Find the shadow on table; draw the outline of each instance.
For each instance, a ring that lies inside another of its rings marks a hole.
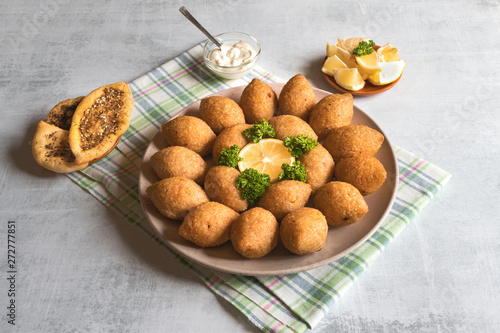
[[[307,63],[307,66],[303,70],[303,75],[306,77],[313,87],[331,92],[332,93],[344,93],[337,90],[326,81],[321,70],[324,59],[324,57],[320,57],[313,59]]]
[[[167,249],[163,248],[161,244],[157,242],[139,228],[126,222],[121,216],[108,208],[108,214],[114,225],[118,234],[127,246],[127,248],[143,262],[156,271],[178,278],[195,281],[199,281],[194,274],[189,271],[189,269],[178,261]]]
[[[115,227],[118,234],[131,252],[156,272],[160,273],[167,278],[172,278],[185,281],[187,283],[194,283],[204,285],[200,279],[186,266],[182,264],[164,247],[138,228],[130,224],[123,220],[120,215],[108,209],[109,217]],[[261,332],[258,328],[250,323],[245,316],[232,305],[220,296],[214,294],[217,300],[226,313],[237,319],[241,324],[240,330],[247,332]]]
[[[32,151],[32,142],[34,135],[36,131],[38,121],[33,121],[28,125],[26,126],[24,135],[23,139],[15,142],[9,149],[9,154],[12,161],[17,168],[27,173],[38,177],[53,178],[58,177],[57,173],[47,170],[37,164],[33,156]]]

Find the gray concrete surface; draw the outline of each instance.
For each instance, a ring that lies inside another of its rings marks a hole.
[[[394,142],[454,174],[450,183],[362,276],[314,331],[317,332],[496,332],[500,328],[499,267],[500,244],[499,191],[500,141],[499,137],[500,39],[500,2],[496,0],[468,1],[283,1],[124,1],[20,0],[0,3],[0,240],[0,332],[258,332],[236,309],[210,292],[195,276],[139,231],[127,224],[64,176],[46,172],[35,164],[29,148],[36,124],[57,101],[86,93],[105,83],[134,79],[205,39],[177,10],[184,4],[211,32],[244,31],[256,37],[263,47],[260,66],[285,79],[302,72],[315,87],[333,91],[319,72],[326,44],[339,37],[368,36],[380,43],[392,42],[407,64],[402,80],[392,90],[376,96],[355,98],[355,104],[376,120]],[[7,221],[16,221],[16,258],[19,271],[16,282],[17,326],[8,325]]]

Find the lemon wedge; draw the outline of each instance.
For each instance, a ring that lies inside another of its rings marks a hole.
[[[367,55],[359,56],[355,57],[357,63],[362,70],[367,73],[371,75],[371,74],[375,74],[381,71],[380,64],[379,55],[375,52],[373,52]]]
[[[334,77],[337,84],[347,90],[356,91],[362,89],[367,81],[374,85],[379,86],[386,85],[399,79],[405,66],[405,62],[399,58],[399,50],[395,47],[388,43],[380,47],[374,52],[370,49],[366,47],[375,43],[360,46],[362,52],[355,52],[363,55],[357,56],[352,53],[355,48],[362,42],[368,42],[371,40],[367,37],[353,37],[345,39],[337,38],[337,46],[327,43],[326,48],[327,58],[322,68],[322,72],[326,74]],[[371,51],[371,54],[363,54]]]
[[[327,57],[330,57],[337,54],[339,48],[338,47],[327,42],[326,47],[326,51]]]
[[[381,62],[386,62],[399,61],[399,50],[395,47],[393,46],[389,43],[388,43],[378,49],[377,53]]]
[[[283,143],[283,141],[276,139],[262,139],[260,142],[247,144],[240,152],[239,156],[244,159],[238,163],[239,170],[242,172],[246,169],[251,168],[256,169],[258,172],[267,174],[270,176],[271,182],[275,182],[282,170],[281,167],[283,163],[287,163],[291,165],[295,160]]]
[[[359,65],[355,63],[355,65],[351,68],[357,68],[357,70],[358,70],[360,74],[363,79],[364,80],[366,81],[370,75],[371,74],[366,73]]]
[[[323,65],[322,69],[321,69],[323,73],[328,74],[326,75],[334,76],[334,69],[343,68],[347,68],[347,66],[337,55],[333,55],[333,56],[328,57]]]
[[[340,69],[335,69],[334,74],[335,81],[342,87],[348,90],[357,91],[363,88],[365,84],[365,82],[362,77],[357,68],[344,68]]]
[[[347,67],[351,68],[355,66],[355,64],[354,57],[350,53],[343,49],[335,45],[334,45],[327,43],[326,50],[328,58],[329,57],[336,55],[341,61],[345,63]]]
[[[368,81],[372,84],[377,86],[384,85],[391,83],[397,80],[402,74],[404,68],[406,64],[404,60],[398,60],[400,61],[382,62],[380,64],[381,70],[379,73],[373,74],[368,77]]]
[[[369,38],[365,37],[361,38],[357,37],[351,37],[353,38],[342,39],[338,38],[337,40],[338,46],[346,51],[350,54],[352,54],[353,49],[357,47],[361,41],[369,41]]]

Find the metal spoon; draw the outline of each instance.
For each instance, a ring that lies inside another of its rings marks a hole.
[[[221,49],[221,44],[204,28],[190,13],[184,6],[183,6],[179,8],[179,11],[190,21],[202,32],[220,49]]]

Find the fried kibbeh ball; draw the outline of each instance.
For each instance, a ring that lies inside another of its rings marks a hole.
[[[271,212],[259,207],[255,207],[242,213],[232,224],[230,234],[231,242],[235,250],[245,258],[253,259],[260,258],[268,254],[276,247],[279,236],[279,225],[275,217]]]
[[[256,78],[254,78],[245,88],[242,93],[239,103],[244,113],[245,117],[247,123],[252,124],[259,122],[263,119],[268,120],[272,118],[277,113],[278,103],[277,95],[269,85]]]
[[[357,188],[363,196],[371,194],[379,189],[385,181],[387,177],[387,173],[381,162],[373,156],[366,154],[359,154],[349,158],[342,159],[337,165],[335,173],[336,180],[349,183]]]
[[[286,83],[280,93],[278,103],[279,115],[291,115],[296,116],[306,121],[307,121],[312,109],[316,103],[316,99],[314,91],[311,85],[302,74],[297,74]]]
[[[197,153],[187,148],[179,146],[170,146],[159,151],[152,155],[150,159],[150,165],[158,177],[162,179],[173,177],[183,177],[194,180],[197,183],[202,183],[208,168],[206,161]]]
[[[181,146],[192,150],[199,154],[202,157],[207,155],[211,152],[216,136],[214,132],[206,122],[199,118],[191,116],[180,116],[169,121],[162,126],[162,132],[166,140],[170,146]]]
[[[343,94],[331,94],[321,99],[313,108],[310,115],[309,120],[310,125],[321,140],[325,139],[328,134],[334,129],[350,124],[353,116],[353,96],[347,92]]]
[[[306,205],[312,192],[310,185],[300,181],[292,180],[284,180],[272,184],[267,188],[265,192],[260,198],[257,205],[271,212],[275,216],[278,221],[282,220],[287,214]]]
[[[379,149],[384,141],[384,137],[380,132],[365,125],[351,124],[352,125],[347,125],[334,130],[327,136],[322,145],[327,149],[334,159],[335,163],[338,163],[342,158],[349,157],[359,154],[365,153],[374,156]]]
[[[310,254],[318,251],[322,249],[326,241],[328,233],[328,226],[326,218],[319,210],[308,207],[302,207],[286,215],[280,225],[280,236],[283,243],[286,248],[293,253],[300,255]]]
[[[245,211],[248,207],[248,201],[242,198],[241,190],[236,187],[237,179],[240,173],[236,168],[225,166],[215,166],[209,169],[205,177],[204,188],[209,198],[214,201],[221,203],[229,207],[238,212]]]
[[[358,221],[368,212],[368,207],[361,193],[352,185],[344,182],[336,181],[332,181],[322,186],[316,193],[314,197],[314,207],[322,212],[326,217],[328,225],[331,226],[336,227],[349,225]]]
[[[190,210],[198,205],[210,201],[204,190],[197,184],[193,180],[182,177],[171,177],[159,181],[150,186],[146,189],[146,193],[160,213],[166,217],[175,220],[183,220]]]
[[[236,144],[242,149],[245,145],[253,141],[243,135],[243,131],[248,128],[253,126],[249,124],[237,124],[223,130],[217,137],[214,143],[212,150],[213,161],[216,163],[219,156],[223,148],[228,150],[232,146]]]
[[[304,165],[307,175],[306,183],[311,185],[312,193],[314,193],[322,186],[332,180],[334,174],[335,166],[334,160],[328,151],[319,143],[315,148],[309,151],[305,152],[302,156],[298,158],[298,161]]]
[[[276,139],[284,140],[288,136],[297,136],[300,134],[307,135],[315,140],[319,140],[317,135],[308,123],[298,117],[291,115],[281,115],[271,118],[269,121],[276,133]]]
[[[227,97],[219,96],[211,96],[201,100],[199,111],[200,118],[204,120],[217,135],[224,130],[224,129],[236,124],[245,123],[245,116],[241,107],[233,100]]]
[[[232,224],[240,215],[230,208],[222,204],[215,202],[206,202],[195,207],[187,214],[179,228],[179,235],[185,239],[201,247],[211,247],[218,246],[230,240],[230,229]]]

